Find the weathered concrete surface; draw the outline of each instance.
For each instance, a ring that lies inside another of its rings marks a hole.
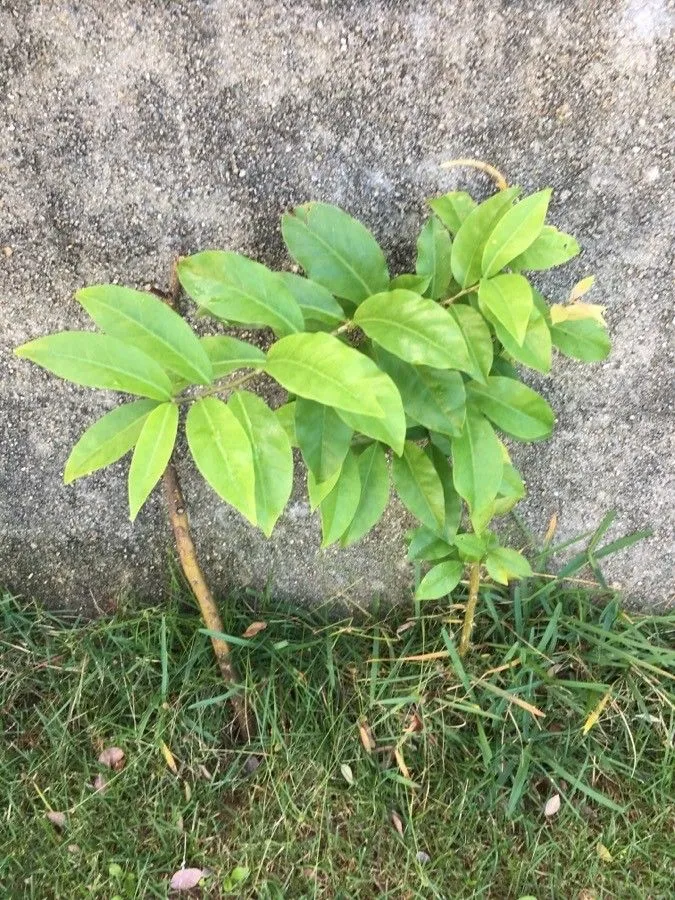
[[[526,518],[539,533],[557,510],[562,537],[590,528],[611,507],[618,509],[617,531],[653,525],[656,537],[609,562],[608,575],[645,606],[666,603],[673,587],[671,260],[675,198],[670,162],[673,4],[664,0],[531,1],[435,0],[354,2],[210,0],[71,0],[0,0],[0,246],[11,248],[0,260],[0,442],[0,580],[56,606],[103,606],[125,589],[148,595],[163,589],[168,541],[160,495],[154,498],[133,528],[126,519],[124,465],[67,488],[60,483],[64,460],[85,424],[100,414],[112,400],[65,384],[10,356],[11,347],[44,332],[87,325],[71,295],[82,284],[117,279],[128,284],[163,283],[173,256],[213,246],[234,248],[274,265],[286,262],[277,224],[283,208],[311,197],[339,203],[366,220],[400,268],[409,263],[426,195],[463,185],[485,191],[487,182],[464,172],[441,173],[439,162],[457,156],[488,158],[526,189],[554,186],[553,220],[579,238],[586,251],[578,261],[548,282],[551,297],[562,298],[575,278],[592,271],[599,277],[593,300],[606,304],[616,351],[607,363],[592,367],[561,361],[542,387],[561,414],[554,440],[519,453],[531,487]],[[402,596],[409,576],[401,560],[402,516],[395,509],[375,536],[350,552],[318,554],[317,525],[299,494],[273,541],[268,544],[214,499],[186,466],[182,469],[207,567],[218,586],[272,582],[275,590],[299,598]]]

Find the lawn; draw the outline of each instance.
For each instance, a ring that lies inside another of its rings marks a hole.
[[[256,710],[260,734],[249,747],[232,744],[228,727],[228,704],[204,634],[187,595],[177,587],[160,608],[127,605],[109,619],[90,623],[65,622],[6,594],[0,604],[0,895],[12,898],[166,898],[170,877],[183,866],[209,870],[191,896],[278,898],[640,898],[672,897],[674,801],[673,780],[675,614],[645,618],[624,613],[612,593],[572,581],[534,579],[514,590],[483,593],[471,656],[460,662],[455,643],[463,598],[459,591],[454,604],[368,611],[337,620],[324,612],[290,609],[264,597],[241,596],[224,603],[226,626]],[[123,750],[125,766],[114,771],[97,761],[109,746]],[[241,637],[253,621],[267,624],[252,638]]]

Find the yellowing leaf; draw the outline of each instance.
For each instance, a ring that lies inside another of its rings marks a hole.
[[[362,744],[367,753],[371,753],[376,748],[376,744],[369,726],[366,722],[359,722],[359,733]]]
[[[582,730],[582,734],[585,735],[596,725],[603,711],[611,698],[611,688],[601,699],[585,721]]]
[[[609,863],[613,861],[613,857],[607,847],[603,844],[599,842],[596,846],[596,851],[599,859],[605,862]]]
[[[399,769],[401,773],[406,779],[411,780],[410,772],[405,762],[401,749],[397,746],[394,751],[394,755]]]
[[[584,296],[592,287],[595,281],[595,275],[590,275],[579,281],[572,289],[569,296],[569,302],[572,303]]]
[[[553,304],[550,309],[551,319],[553,325],[566,321],[576,321],[584,319],[591,319],[597,322],[604,327],[606,324],[604,317],[605,307],[597,304],[575,303],[571,305]]]
[[[557,513],[554,512],[549,522],[546,532],[544,536],[543,543],[544,547],[547,547],[550,543],[557,529],[558,517]]]
[[[163,740],[160,744],[160,749],[168,767],[174,775],[178,775],[178,767],[175,759],[170,749],[166,743]]]

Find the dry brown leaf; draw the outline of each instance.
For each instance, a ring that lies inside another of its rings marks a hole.
[[[63,812],[59,812],[51,810],[46,813],[46,817],[56,828],[63,829],[66,827],[66,816]]]
[[[557,512],[554,512],[550,520],[545,534],[543,540],[543,546],[546,547],[549,545],[554,536],[557,529],[558,520],[558,516]]]
[[[555,792],[547,801],[544,808],[544,815],[547,817],[551,817],[557,814],[561,807],[561,799],[559,794]]]
[[[178,775],[178,767],[174,756],[167,744],[163,740],[160,743],[160,749],[168,767],[174,775]]]
[[[409,620],[397,627],[396,633],[399,637],[401,635],[411,628],[416,624],[415,620]]]
[[[392,810],[391,815],[391,819],[393,826],[399,835],[403,838],[404,830],[402,820],[396,811]]]
[[[204,876],[207,874],[205,870],[196,868],[185,868],[175,872],[171,879],[170,886],[170,890],[183,891],[187,891],[196,887]]]
[[[104,749],[99,755],[98,762],[116,771],[120,771],[124,768],[126,761],[124,751],[120,748],[115,746]]]
[[[373,752],[376,748],[376,744],[369,726],[364,720],[359,723],[359,733],[362,744],[367,753]]]
[[[394,755],[399,769],[401,773],[406,779],[411,780],[411,776],[404,759],[401,749],[397,746],[394,751]]]
[[[98,793],[104,793],[108,786],[106,778],[101,774],[97,774],[93,782],[93,787],[94,791]]]
[[[199,764],[198,769],[203,778],[208,781],[212,781],[212,776],[208,769],[203,764]]]
[[[412,733],[424,731],[424,723],[417,709],[412,709],[408,715],[408,723],[405,728],[405,733]]]
[[[242,637],[246,639],[251,638],[255,636],[262,631],[266,629],[268,623],[261,621],[257,621],[251,623],[246,629],[242,635]]]

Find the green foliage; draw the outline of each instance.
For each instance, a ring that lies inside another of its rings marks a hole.
[[[488,526],[522,499],[526,488],[499,435],[528,442],[546,439],[554,428],[554,412],[544,397],[521,381],[521,366],[548,374],[555,350],[588,363],[603,360],[611,349],[600,307],[578,301],[593,284],[588,277],[574,287],[567,302],[550,304],[525,275],[563,264],[580,251],[574,238],[545,223],[551,192],[546,189],[518,201],[519,189],[513,186],[478,203],[460,190],[427,201],[432,212],[418,236],[415,271],[391,275],[383,252],[370,230],[342,210],[325,203],[305,203],[282,217],[282,234],[291,256],[305,273],[275,272],[237,253],[212,250],[182,258],[176,267],[181,286],[203,312],[225,324],[272,330],[273,337],[260,345],[223,332],[199,338],[187,322],[154,295],[114,285],[98,285],[78,291],[77,298],[101,331],[58,333],[23,344],[16,352],[58,375],[82,385],[125,392],[140,397],[109,412],[87,430],[72,450],[63,476],[67,483],[109,465],[133,450],[129,479],[130,510],[133,519],[161,476],[173,450],[183,407],[188,447],[198,469],[216,493],[269,536],[292,493],[294,446],[306,464],[310,506],[320,512],[324,546],[338,542],[345,547],[363,538],[381,519],[392,489],[420,525],[410,533],[410,558],[433,566],[421,581],[418,598],[442,597],[456,587],[464,564],[479,562],[496,583],[529,576],[529,565],[517,552],[501,547]],[[277,382],[289,398],[274,410],[250,389],[262,375]]]

